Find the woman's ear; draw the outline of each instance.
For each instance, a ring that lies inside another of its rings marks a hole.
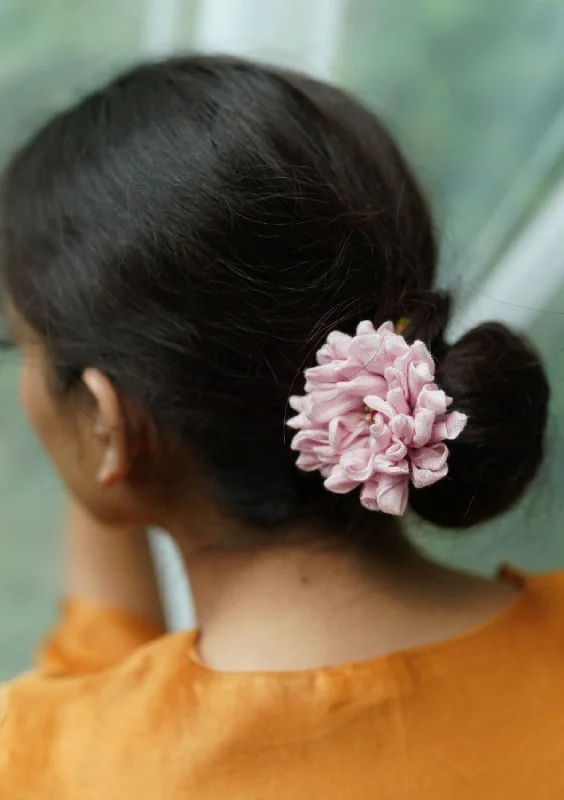
[[[125,478],[129,471],[133,458],[131,437],[129,436],[127,416],[118,392],[109,378],[97,369],[89,368],[82,374],[82,380],[92,396],[95,404],[95,415],[92,433],[101,446],[101,452],[99,466],[97,472],[97,481],[102,485],[109,486]]]

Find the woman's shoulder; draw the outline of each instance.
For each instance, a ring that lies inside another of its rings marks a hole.
[[[564,604],[564,570],[545,572],[525,575],[509,567],[505,567],[501,570],[511,575],[516,575],[517,580],[521,579],[526,587],[532,592],[540,596],[541,595],[549,601],[553,601],[557,604]]]
[[[524,596],[522,612],[523,623],[531,630],[538,624],[537,633],[544,637],[547,643],[555,647],[559,654],[564,653],[564,570],[524,577]]]
[[[144,738],[148,737],[147,720],[151,720],[154,727],[163,730],[159,716],[165,715],[178,701],[176,695],[182,685],[182,700],[185,706],[189,703],[189,660],[184,657],[191,640],[191,633],[165,635],[145,645],[115,665],[89,674],[52,675],[41,670],[28,672],[0,686],[0,785],[10,785],[12,797],[44,797],[45,786],[52,780],[54,796],[61,774],[78,779],[90,769],[85,759],[103,769],[111,763],[115,751],[134,749],[138,755]]]
[[[76,707],[77,703],[93,704],[100,710],[100,704],[108,703],[110,711],[116,707],[116,696],[123,701],[134,695],[138,703],[140,693],[146,692],[149,683],[152,692],[157,686],[163,690],[177,678],[180,670],[188,671],[191,663],[186,657],[195,636],[191,631],[163,635],[137,648],[134,652],[106,667],[93,668],[91,672],[63,672],[41,668],[28,671],[0,685],[2,700],[0,719],[2,734],[12,715],[16,714],[21,704],[34,703],[34,715],[44,709],[48,712],[52,707],[59,714],[64,713],[67,705]]]
[[[533,574],[522,573],[510,567],[503,567],[501,573],[514,582],[521,589],[513,605],[509,610],[509,617],[514,616],[516,624],[527,625],[530,621],[542,622],[541,632],[554,629],[558,633],[564,634],[564,571],[556,571]]]
[[[428,649],[430,655],[459,657],[463,661],[474,654],[500,664],[514,658],[518,651],[523,665],[541,652],[554,651],[558,656],[560,670],[564,656],[564,571],[531,574],[522,572],[509,566],[503,566],[499,572],[501,579],[513,585],[517,590],[512,600],[494,616],[460,636]]]
[[[499,709],[511,707],[532,710],[540,703],[544,704],[548,717],[564,697],[564,572],[531,575],[504,566],[500,576],[512,582],[518,590],[509,604],[485,622],[456,637],[400,654],[399,658],[410,668],[409,672],[420,679],[416,684],[427,688],[419,698],[424,701],[433,685],[433,699],[448,698],[449,709],[455,708],[460,715],[478,720],[490,718],[493,726],[496,718],[505,726],[505,717]],[[453,703],[452,692],[457,697]]]

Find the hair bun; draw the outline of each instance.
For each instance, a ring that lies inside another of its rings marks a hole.
[[[549,395],[548,381],[539,356],[528,342],[502,325],[490,323],[479,326],[467,333],[459,342],[448,348],[437,366],[437,382],[454,401],[453,407],[469,416],[468,424],[460,436],[449,445],[449,473],[447,478],[433,486],[410,492],[410,505],[419,516],[439,526],[452,527],[468,527],[486,520],[510,508],[521,496],[535,475],[542,461]]]

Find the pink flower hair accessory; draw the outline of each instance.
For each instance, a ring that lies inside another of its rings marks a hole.
[[[457,438],[466,425],[467,417],[457,411],[446,413],[452,401],[435,383],[435,363],[425,344],[419,340],[410,345],[389,321],[376,330],[370,321],[362,321],[353,337],[338,331],[332,332],[317,353],[318,366],[305,370],[305,395],[290,397],[290,405],[298,413],[286,423],[297,431],[290,446],[299,453],[296,464],[303,471],[319,471],[325,479],[324,486],[334,493],[347,493],[361,486],[360,503],[368,509],[401,516],[407,505],[409,481],[417,488],[427,487],[444,478],[448,472],[448,449],[445,441]]]

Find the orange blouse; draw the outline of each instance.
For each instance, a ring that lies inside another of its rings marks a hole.
[[[545,800],[564,797],[564,574],[523,579],[522,592],[510,607],[486,624],[458,638],[362,663],[290,673],[229,674],[210,671],[197,660],[194,633],[162,635],[148,624],[119,613],[75,601],[66,604],[61,623],[42,648],[37,670],[2,686],[0,708],[0,799],[5,800],[336,800],[460,800],[464,799]]]

